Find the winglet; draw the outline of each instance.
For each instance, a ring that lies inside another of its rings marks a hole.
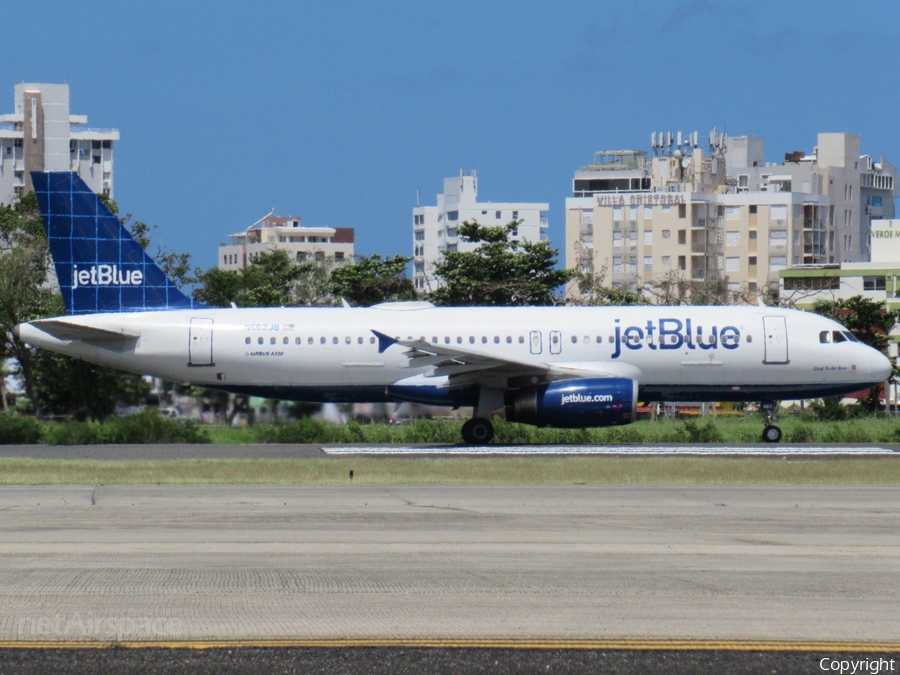
[[[383,353],[387,349],[393,345],[399,342],[394,338],[375,330],[370,330],[378,339],[378,352]]]

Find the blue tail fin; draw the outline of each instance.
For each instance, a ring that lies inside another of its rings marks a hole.
[[[206,307],[184,295],[145,252],[118,220],[77,174],[69,172],[32,172],[33,183],[48,236],[50,249],[67,311],[70,315],[95,313],[149,311]]]

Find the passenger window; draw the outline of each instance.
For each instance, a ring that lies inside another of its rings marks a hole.
[[[495,344],[499,344],[500,340],[499,336],[494,336],[494,342]]]
[[[602,336],[598,336],[600,335],[596,336],[596,342],[597,344],[601,344],[603,341],[603,340]]]
[[[360,336],[357,341],[358,343],[358,344],[362,345],[364,341],[363,339],[364,338]]]
[[[251,339],[250,337],[246,337],[245,340],[245,344],[249,344],[251,343]]]
[[[584,344],[588,344],[590,343],[590,339],[589,336],[584,336],[583,340]]]
[[[433,336],[431,340],[431,341],[433,344],[437,344],[438,343],[438,339],[437,336]]]
[[[333,345],[334,344],[338,344],[339,340],[336,336],[332,338]]]
[[[451,341],[449,336],[445,336],[444,340],[445,344],[450,344],[450,340]]]
[[[470,344],[474,344],[475,342],[475,337],[473,336],[469,336],[469,342]]]
[[[848,341],[844,334],[840,331],[834,330],[836,331],[832,331],[834,343],[838,343]]]
[[[819,334],[819,341],[824,344],[831,342],[831,331],[821,331]]]
[[[347,345],[351,344],[351,338],[348,336],[346,336],[345,339],[345,344],[347,344]]]
[[[578,340],[577,336],[573,335],[571,339],[572,343],[575,344],[576,344]]]
[[[286,335],[283,339],[283,344],[285,345],[289,344],[289,339]]]
[[[310,345],[314,344],[314,339],[313,337],[309,337],[307,340],[307,344]]]
[[[300,337],[296,337],[295,339],[295,343],[296,345],[300,345],[302,341]]]
[[[507,344],[511,344],[512,342],[512,338],[511,336],[507,336],[506,340]]]
[[[519,336],[518,340],[519,344],[524,344],[525,340],[524,336]]]
[[[752,335],[747,335],[746,338],[746,342],[748,343],[752,343]]]
[[[483,344],[487,344],[488,340],[487,336],[482,336],[482,342]]]
[[[260,336],[257,341],[259,345],[262,345],[264,342],[264,338]]]
[[[373,336],[374,337],[370,337],[370,344],[375,344],[376,340],[377,339]]]
[[[457,336],[456,342],[458,343],[456,344],[461,344],[463,343],[463,339],[461,336]]]
[[[559,341],[559,335],[555,333],[551,334],[551,342],[556,345]]]
[[[320,338],[320,344],[324,345],[325,343],[326,345],[326,339],[324,336]]]
[[[614,336],[612,335],[610,335],[608,339],[609,344],[614,342]]]
[[[272,345],[276,344],[276,339],[274,336],[270,338],[270,344]]]

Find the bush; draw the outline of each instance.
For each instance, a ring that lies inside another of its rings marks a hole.
[[[857,422],[852,421],[846,423],[830,425],[820,440],[826,443],[867,443],[872,442],[872,436],[866,428]]]
[[[703,423],[693,419],[686,419],[682,425],[682,433],[686,440],[683,442],[696,443],[720,443],[724,442],[724,436],[721,431],[717,428],[715,423],[710,419]]]
[[[41,442],[42,432],[42,428],[40,423],[33,418],[27,417],[14,417],[4,413],[0,413],[0,444],[35,444]]]
[[[786,432],[784,436],[786,442],[793,443],[802,443],[813,442],[815,435],[813,429],[808,425],[801,422]]]
[[[304,444],[308,443],[329,442],[329,425],[307,418],[303,418],[293,423],[278,424],[271,426],[260,426],[254,427],[254,435],[257,441],[263,443]],[[338,427],[330,427],[334,429],[341,429]]]
[[[119,418],[111,418],[103,422],[92,421],[84,422],[75,421],[48,424],[45,430],[45,437],[48,443],[55,445],[122,444],[185,443],[209,443],[210,439],[208,432],[192,420],[175,420],[161,416],[154,410],[147,410],[140,413]]]

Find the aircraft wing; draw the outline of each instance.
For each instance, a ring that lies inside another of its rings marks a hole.
[[[406,367],[413,369],[432,367],[425,377],[446,377],[450,389],[459,389],[474,385],[503,389],[533,386],[557,380],[585,377],[617,377],[624,376],[636,378],[639,374],[638,369],[622,364],[608,364],[603,362],[565,363],[527,362],[448,345],[436,344],[421,340],[403,340],[372,330],[379,341],[379,353],[383,352],[396,343],[408,349],[405,353],[409,360]]]
[[[43,319],[29,322],[32,326],[49,334],[61,340],[76,340],[88,342],[118,342],[138,339],[139,334],[129,331],[95,327],[59,319]]]

